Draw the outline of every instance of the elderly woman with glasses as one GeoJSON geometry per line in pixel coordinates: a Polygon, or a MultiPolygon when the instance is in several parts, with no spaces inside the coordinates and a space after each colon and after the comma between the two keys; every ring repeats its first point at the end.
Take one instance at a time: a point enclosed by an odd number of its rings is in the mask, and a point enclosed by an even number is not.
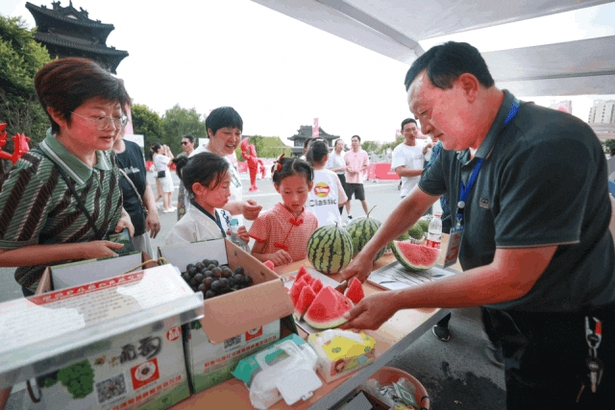
{"type": "Polygon", "coordinates": [[[127,229],[132,237],[134,230],[130,218],[123,208],[118,169],[115,165],[115,155],[112,150],[114,140],[128,121],[121,108],[130,105],[130,99],[121,81],[90,60],[81,58],[64,58],[48,63],[35,75],[35,88],[40,102],[51,123],[51,128],[37,149],[31,150],[16,163],[0,192],[0,267],[17,267],[15,277],[27,297],[34,292],[46,266],[73,260],[89,259],[115,255],[124,245],[106,240],[108,234],[127,229]]]}

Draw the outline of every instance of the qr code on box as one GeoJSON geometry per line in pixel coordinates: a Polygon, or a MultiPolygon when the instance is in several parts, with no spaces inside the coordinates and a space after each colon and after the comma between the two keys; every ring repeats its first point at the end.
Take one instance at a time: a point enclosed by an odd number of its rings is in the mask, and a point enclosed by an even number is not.
{"type": "Polygon", "coordinates": [[[242,335],[240,333],[240,335],[233,337],[224,341],[224,349],[234,348],[233,347],[241,343],[242,339],[242,335]]]}
{"type": "Polygon", "coordinates": [[[99,403],[103,404],[113,399],[120,397],[126,393],[126,384],[124,376],[125,374],[121,373],[117,375],[97,383],[96,384],[96,390],[98,398],[99,403]]]}

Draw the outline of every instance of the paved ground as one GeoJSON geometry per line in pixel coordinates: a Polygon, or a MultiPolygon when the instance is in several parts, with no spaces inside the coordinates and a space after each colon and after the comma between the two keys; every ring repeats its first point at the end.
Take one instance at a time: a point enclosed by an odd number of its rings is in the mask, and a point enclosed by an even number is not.
{"type": "MultiPolygon", "coordinates": [[[[406,371],[415,376],[425,387],[432,399],[432,410],[463,410],[467,409],[498,410],[505,408],[505,399],[503,370],[490,362],[483,353],[486,343],[482,335],[482,327],[478,308],[454,310],[450,325],[452,337],[448,343],[439,342],[429,331],[406,350],[392,361],[390,365],[406,371]]],[[[377,205],[371,216],[383,221],[400,200],[396,182],[392,181],[365,182],[367,200],[371,206],[377,205]]],[[[279,201],[279,196],[275,191],[270,180],[258,180],[259,192],[249,193],[245,182],[244,199],[253,198],[267,210],[279,201]]],[[[21,290],[13,280],[12,269],[0,269],[0,302],[21,297],[21,290]]],[[[166,235],[176,220],[176,214],[161,214],[162,231],[154,242],[154,247],[162,244],[166,235]]],[[[362,216],[363,212],[358,201],[352,199],[352,212],[354,216],[362,216]]],[[[7,408],[22,409],[21,400],[14,397],[7,408]]],[[[153,184],[151,176],[149,181],[153,184]]]]}

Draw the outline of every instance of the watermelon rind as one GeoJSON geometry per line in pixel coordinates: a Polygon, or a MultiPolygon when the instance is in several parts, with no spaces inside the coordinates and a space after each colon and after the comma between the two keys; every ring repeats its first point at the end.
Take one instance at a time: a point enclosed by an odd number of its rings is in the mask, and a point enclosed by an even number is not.
{"type": "Polygon", "coordinates": [[[333,274],[342,271],[351,261],[353,254],[353,250],[352,239],[349,233],[344,229],[335,224],[323,226],[318,228],[313,232],[308,241],[307,257],[309,261],[316,270],[325,274],[333,274]]]}
{"type": "Polygon", "coordinates": [[[405,241],[392,241],[391,248],[397,260],[406,268],[415,271],[424,271],[433,268],[437,263],[439,256],[439,249],[428,247],[423,245],[415,244],[405,241]]]}
{"type": "Polygon", "coordinates": [[[312,327],[316,329],[326,329],[338,327],[348,321],[344,318],[344,314],[354,306],[351,300],[328,285],[323,287],[317,295],[304,315],[303,320],[312,327]]]}

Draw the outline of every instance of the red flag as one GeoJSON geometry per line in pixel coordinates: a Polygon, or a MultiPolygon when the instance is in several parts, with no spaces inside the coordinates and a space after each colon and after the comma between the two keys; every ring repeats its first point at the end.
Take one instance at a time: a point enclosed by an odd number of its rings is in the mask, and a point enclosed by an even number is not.
{"type": "Polygon", "coordinates": [[[314,122],[312,130],[312,138],[318,138],[319,136],[319,131],[318,118],[314,118],[314,122]]]}

